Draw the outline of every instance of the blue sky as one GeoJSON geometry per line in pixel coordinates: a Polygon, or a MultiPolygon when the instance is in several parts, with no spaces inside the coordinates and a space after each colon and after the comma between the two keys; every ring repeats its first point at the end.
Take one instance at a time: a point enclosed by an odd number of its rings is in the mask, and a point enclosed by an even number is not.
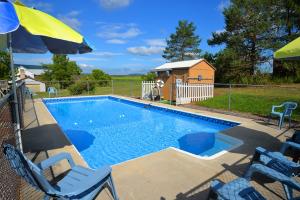
{"type": "MultiPolygon", "coordinates": [[[[211,38],[211,33],[215,31],[220,31],[224,29],[224,19],[222,13],[223,8],[228,5],[228,0],[138,0],[63,0],[22,0],[28,6],[33,6],[58,18],[78,31],[83,35],[94,50],[92,53],[79,55],[70,55],[71,60],[75,61],[80,65],[84,72],[88,72],[95,68],[99,68],[110,74],[121,74],[144,73],[157,66],[166,62],[161,56],[163,50],[165,46],[165,41],[170,34],[174,32],[179,20],[184,19],[194,22],[197,27],[197,33],[202,40],[200,47],[203,51],[207,51],[213,53],[218,51],[221,47],[212,47],[207,45],[207,39],[211,38]]],[[[15,62],[19,64],[32,64],[49,63],[51,60],[51,54],[38,55],[30,54],[15,54],[15,62]]]]}

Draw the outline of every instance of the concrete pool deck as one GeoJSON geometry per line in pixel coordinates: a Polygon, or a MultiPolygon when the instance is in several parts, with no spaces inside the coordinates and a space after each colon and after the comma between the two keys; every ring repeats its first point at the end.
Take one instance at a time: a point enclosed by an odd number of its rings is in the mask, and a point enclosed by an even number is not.
{"type": "MultiPolygon", "coordinates": [[[[221,156],[211,160],[202,160],[177,151],[170,148],[113,166],[113,177],[120,200],[148,200],[152,199],[167,200],[171,199],[182,200],[206,199],[209,189],[210,181],[217,178],[227,182],[243,174],[249,165],[250,160],[256,146],[262,146],[271,150],[278,150],[282,141],[291,135],[292,131],[280,130],[273,126],[266,126],[263,122],[259,122],[249,119],[217,113],[167,105],[158,103],[152,104],[218,118],[234,121],[241,123],[240,125],[221,132],[241,140],[245,143],[239,147],[228,152],[221,156]]],[[[77,164],[88,166],[74,147],[65,136],[41,100],[38,99],[34,101],[35,109],[28,108],[31,112],[25,113],[26,124],[28,124],[22,135],[24,150],[27,156],[35,162],[38,162],[45,159],[60,152],[70,152],[77,164]],[[32,114],[33,110],[37,111],[32,114]]],[[[284,199],[284,195],[281,184],[272,182],[268,179],[262,179],[255,176],[252,182],[255,187],[268,199],[284,199]]],[[[24,199],[42,199],[42,193],[34,190],[24,182],[22,182],[21,197],[24,199]]],[[[62,162],[46,172],[46,174],[49,178],[56,177],[60,174],[68,169],[68,163],[62,162]]],[[[105,189],[97,199],[111,199],[109,192],[105,189]]],[[[145,102],[140,100],[125,98],[131,100],[145,102]]]]}

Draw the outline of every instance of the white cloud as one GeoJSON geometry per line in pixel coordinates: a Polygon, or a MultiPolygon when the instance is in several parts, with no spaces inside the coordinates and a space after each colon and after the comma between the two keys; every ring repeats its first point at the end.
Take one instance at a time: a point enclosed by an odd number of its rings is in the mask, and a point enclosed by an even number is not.
{"type": "Polygon", "coordinates": [[[92,68],[96,68],[92,65],[87,64],[83,63],[80,63],[82,64],[78,64],[80,68],[88,69],[92,68]]]}
{"type": "Polygon", "coordinates": [[[226,31],[225,29],[219,29],[221,30],[216,30],[215,33],[220,34],[226,31]]]}
{"type": "Polygon", "coordinates": [[[144,46],[141,46],[137,47],[131,47],[127,48],[127,51],[132,54],[147,56],[148,55],[158,54],[162,53],[162,52],[164,49],[164,47],[154,46],[150,46],[148,47],[144,46]]]}
{"type": "Polygon", "coordinates": [[[111,40],[106,40],[107,43],[112,44],[124,44],[128,42],[126,40],[116,39],[109,39],[111,40]]]}
{"type": "Polygon", "coordinates": [[[81,69],[82,69],[83,73],[90,73],[93,71],[91,70],[97,69],[99,68],[93,65],[83,63],[79,63],[81,64],[78,64],[81,69]]]}
{"type": "Polygon", "coordinates": [[[117,23],[113,23],[97,22],[99,23],[96,23],[100,25],[100,29],[96,36],[109,40],[116,39],[122,40],[136,37],[140,35],[142,33],[136,24],[131,23],[127,24],[117,23]]]}
{"type": "Polygon", "coordinates": [[[122,55],[122,53],[111,52],[105,51],[96,51],[98,52],[93,52],[89,54],[92,55],[100,57],[104,57],[104,58],[116,56],[122,55]]]}
{"type": "Polygon", "coordinates": [[[131,27],[126,30],[120,31],[107,30],[104,32],[102,32],[98,33],[98,36],[104,38],[119,38],[123,39],[132,38],[137,36],[141,34],[141,32],[138,28],[134,27],[131,27]]]}
{"type": "Polygon", "coordinates": [[[58,18],[65,23],[71,27],[77,30],[79,30],[80,26],[81,26],[81,22],[79,21],[78,17],[80,13],[80,11],[74,10],[70,12],[63,15],[58,15],[58,18]]]}
{"type": "Polygon", "coordinates": [[[146,39],[146,44],[150,46],[158,46],[165,47],[167,45],[165,39],[148,39],[147,41],[146,39]]]}
{"type": "Polygon", "coordinates": [[[81,57],[74,56],[76,57],[70,57],[70,60],[78,62],[85,61],[85,62],[88,61],[101,61],[106,60],[104,58],[90,57],[79,56],[81,57]]]}
{"type": "Polygon", "coordinates": [[[133,1],[131,0],[99,0],[100,5],[105,9],[106,9],[110,10],[120,8],[129,6],[129,4],[133,1]]]}
{"type": "Polygon", "coordinates": [[[14,59],[15,63],[20,64],[31,64],[36,65],[43,64],[47,64],[52,62],[51,59],[51,57],[47,58],[19,58],[15,57],[14,59]]]}
{"type": "Polygon", "coordinates": [[[146,44],[146,46],[141,46],[131,47],[127,48],[127,51],[132,54],[141,55],[148,55],[161,54],[164,49],[165,49],[166,43],[164,39],[147,39],[149,40],[145,40],[146,44]]]}
{"type": "Polygon", "coordinates": [[[230,5],[230,1],[228,0],[221,0],[219,4],[218,5],[217,9],[221,12],[224,12],[222,11],[226,8],[230,5]]]}

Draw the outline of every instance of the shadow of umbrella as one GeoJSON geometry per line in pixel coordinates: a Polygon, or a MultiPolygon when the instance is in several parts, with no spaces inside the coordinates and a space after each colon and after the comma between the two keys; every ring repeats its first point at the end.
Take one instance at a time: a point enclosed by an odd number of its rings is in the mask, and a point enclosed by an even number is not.
{"type": "Polygon", "coordinates": [[[79,152],[83,151],[90,147],[95,139],[95,137],[91,134],[85,131],[79,130],[66,130],[65,132],[67,136],[71,141],[74,146],[76,147],[79,152]]]}
{"type": "Polygon", "coordinates": [[[199,132],[197,133],[187,134],[180,138],[178,140],[181,151],[182,150],[198,155],[207,150],[213,147],[215,142],[215,134],[213,133],[203,132],[199,132]]]}

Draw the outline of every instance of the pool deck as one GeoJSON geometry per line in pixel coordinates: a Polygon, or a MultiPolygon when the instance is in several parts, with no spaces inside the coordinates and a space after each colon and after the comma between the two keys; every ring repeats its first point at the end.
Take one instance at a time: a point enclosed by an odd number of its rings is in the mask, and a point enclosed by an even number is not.
{"type": "MultiPolygon", "coordinates": [[[[120,200],[168,200],[172,199],[183,200],[206,199],[208,193],[211,180],[217,178],[225,182],[230,181],[237,177],[242,176],[249,165],[249,162],[256,147],[261,146],[271,150],[278,150],[282,141],[291,136],[292,130],[288,130],[284,129],[280,130],[275,126],[266,125],[264,122],[212,112],[180,107],[157,103],[152,103],[155,105],[196,113],[207,116],[225,119],[241,123],[240,125],[221,132],[241,140],[245,143],[244,144],[212,160],[203,160],[180,152],[170,148],[119,164],[112,166],[113,170],[113,177],[120,200]]],[[[28,112],[25,113],[25,119],[26,128],[22,134],[24,150],[27,156],[35,162],[38,162],[46,158],[61,152],[69,152],[77,164],[87,166],[87,164],[74,147],[65,136],[41,100],[38,99],[34,101],[35,109],[27,108],[28,112]]],[[[255,176],[252,182],[255,187],[268,199],[284,199],[284,195],[281,184],[272,181],[268,179],[255,176]]],[[[22,199],[42,199],[42,193],[36,191],[24,182],[22,184],[21,195],[22,199]]],[[[68,169],[68,163],[62,162],[46,172],[46,176],[52,178],[57,176],[68,169]]],[[[102,200],[107,200],[112,199],[107,189],[105,190],[96,198],[102,200]]],[[[140,100],[130,99],[135,101],[146,102],[140,100]]]]}

